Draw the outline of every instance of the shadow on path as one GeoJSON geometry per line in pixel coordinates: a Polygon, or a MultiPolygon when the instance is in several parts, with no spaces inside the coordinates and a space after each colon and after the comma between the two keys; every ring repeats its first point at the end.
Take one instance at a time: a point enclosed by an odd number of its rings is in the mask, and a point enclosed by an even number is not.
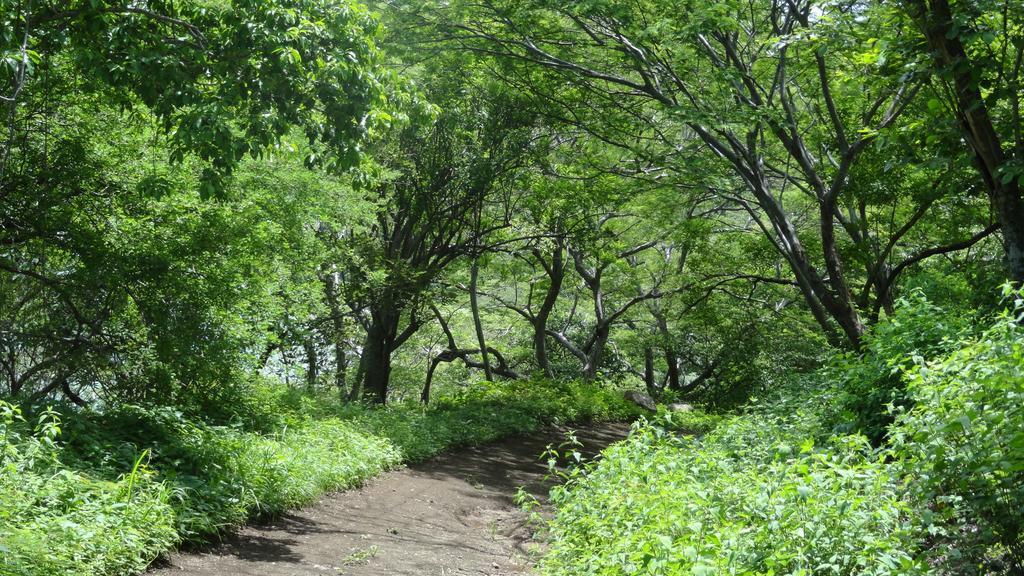
{"type": "MultiPolygon", "coordinates": [[[[174,554],[161,568],[150,571],[151,576],[189,575],[206,576],[406,575],[429,576],[485,575],[500,576],[529,572],[528,544],[531,534],[524,514],[512,501],[520,485],[542,500],[552,484],[544,480],[549,470],[541,455],[549,445],[561,445],[569,428],[558,427],[527,436],[454,451],[377,478],[363,488],[327,495],[317,504],[284,515],[268,523],[244,527],[217,546],[203,552],[174,554]]],[[[629,424],[610,423],[579,427],[576,433],[588,458],[628,434],[629,424]]]]}

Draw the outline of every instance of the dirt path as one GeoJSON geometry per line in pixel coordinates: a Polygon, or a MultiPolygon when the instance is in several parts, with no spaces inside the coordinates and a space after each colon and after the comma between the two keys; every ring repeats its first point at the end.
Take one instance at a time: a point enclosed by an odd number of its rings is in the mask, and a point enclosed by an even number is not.
{"type": "MultiPolygon", "coordinates": [[[[442,455],[432,460],[383,475],[363,488],[329,495],[310,507],[290,513],[269,524],[246,527],[211,550],[202,553],[173,555],[164,567],[150,571],[151,576],[191,575],[210,576],[350,576],[383,575],[449,576],[476,575],[501,576],[527,573],[530,567],[528,546],[531,534],[524,515],[512,501],[519,485],[539,497],[548,491],[542,479],[548,470],[538,458],[548,444],[562,442],[566,429],[552,429],[533,435],[442,455]]],[[[629,428],[624,424],[604,424],[580,429],[576,435],[584,444],[584,453],[593,454],[610,443],[624,438],[629,428]]]]}

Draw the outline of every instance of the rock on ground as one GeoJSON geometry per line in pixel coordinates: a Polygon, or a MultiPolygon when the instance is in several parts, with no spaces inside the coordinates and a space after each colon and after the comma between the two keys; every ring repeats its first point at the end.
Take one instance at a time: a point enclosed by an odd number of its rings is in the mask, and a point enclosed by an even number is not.
{"type": "Polygon", "coordinates": [[[653,412],[657,410],[655,401],[648,394],[636,391],[628,391],[624,393],[625,399],[649,411],[653,412]]]}

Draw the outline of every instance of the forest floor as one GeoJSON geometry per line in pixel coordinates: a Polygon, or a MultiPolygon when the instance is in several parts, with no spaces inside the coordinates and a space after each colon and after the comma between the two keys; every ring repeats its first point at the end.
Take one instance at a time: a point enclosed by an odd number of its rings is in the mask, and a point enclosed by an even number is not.
{"type": "MultiPolygon", "coordinates": [[[[475,575],[500,576],[528,573],[539,543],[534,542],[526,514],[512,501],[520,485],[543,502],[552,481],[546,480],[547,464],[539,458],[548,445],[562,443],[569,428],[550,428],[532,435],[446,453],[433,459],[382,475],[361,488],[327,495],[311,507],[293,511],[267,523],[244,527],[210,549],[194,553],[177,553],[149,572],[150,576],[194,575],[199,576],[352,576],[384,575],[451,576],[475,575]]],[[[609,444],[624,438],[630,429],[627,423],[607,423],[577,428],[576,435],[584,446],[581,452],[590,457],[609,444]]]]}

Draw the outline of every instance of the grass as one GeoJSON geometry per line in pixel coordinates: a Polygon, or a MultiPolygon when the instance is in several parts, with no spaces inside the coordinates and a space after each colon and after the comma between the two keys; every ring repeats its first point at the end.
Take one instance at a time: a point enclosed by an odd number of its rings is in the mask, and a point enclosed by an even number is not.
{"type": "Polygon", "coordinates": [[[0,574],[63,576],[128,574],[140,572],[158,555],[183,542],[202,542],[252,518],[276,514],[313,501],[326,492],[351,487],[403,462],[422,460],[454,447],[488,442],[509,435],[530,432],[548,423],[632,418],[637,409],[622,398],[620,391],[592,383],[519,382],[507,384],[475,384],[438,400],[429,408],[411,404],[374,408],[343,404],[326,397],[310,397],[276,385],[256,385],[239,393],[235,405],[217,422],[205,422],[193,413],[166,407],[125,406],[103,412],[82,412],[63,416],[48,411],[27,420],[15,406],[0,402],[0,574]]]}

